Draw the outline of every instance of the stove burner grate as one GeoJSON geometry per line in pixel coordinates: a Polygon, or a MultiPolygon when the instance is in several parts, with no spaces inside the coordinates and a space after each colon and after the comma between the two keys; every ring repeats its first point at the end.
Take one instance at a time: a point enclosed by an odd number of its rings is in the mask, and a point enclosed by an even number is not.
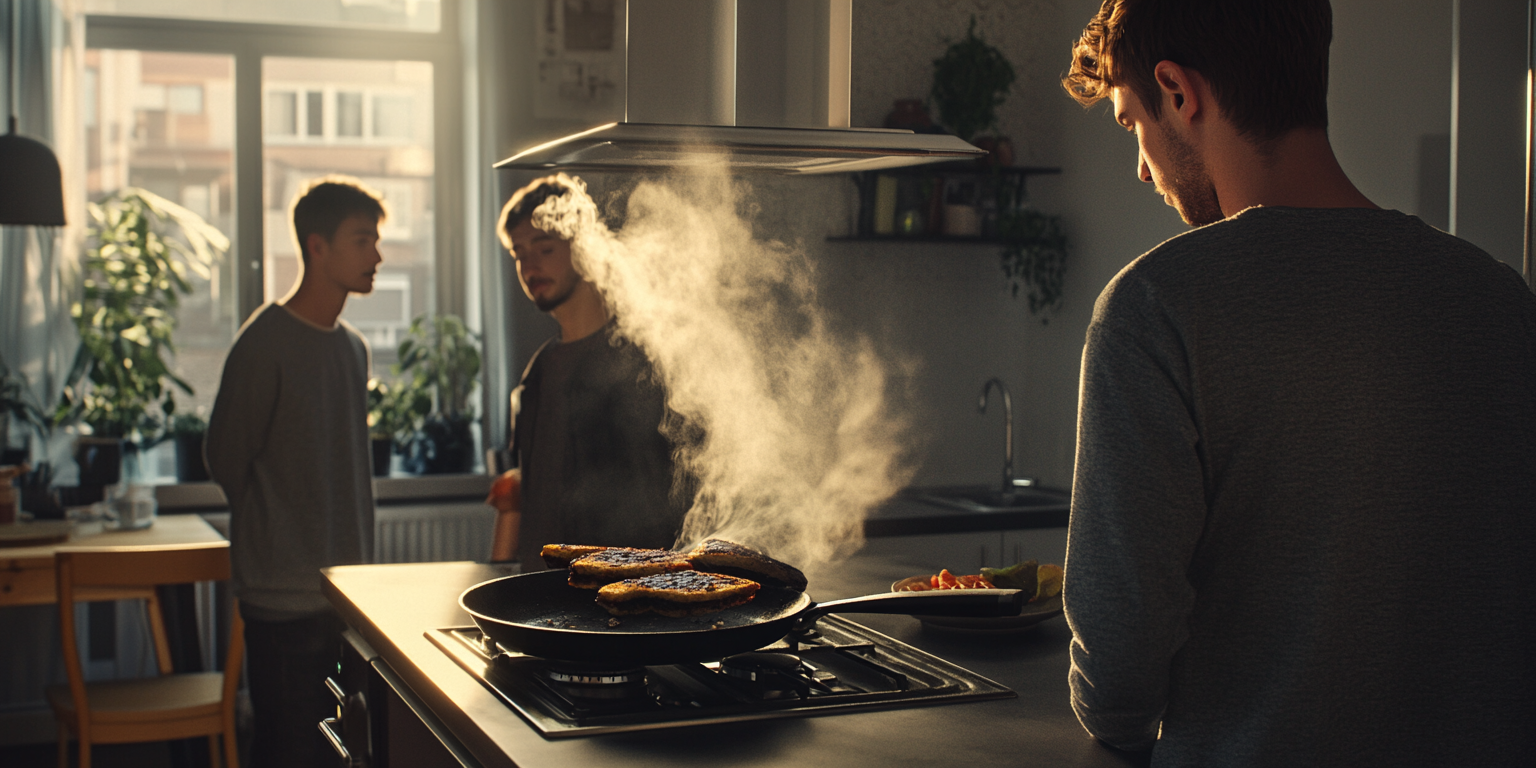
{"type": "Polygon", "coordinates": [[[612,669],[536,658],[509,652],[485,639],[474,626],[427,631],[428,638],[549,739],[701,724],[838,713],[1012,697],[1017,694],[995,682],[839,616],[827,616],[817,623],[818,630],[790,637],[756,651],[705,663],[653,666],[640,669],[612,669]]]}

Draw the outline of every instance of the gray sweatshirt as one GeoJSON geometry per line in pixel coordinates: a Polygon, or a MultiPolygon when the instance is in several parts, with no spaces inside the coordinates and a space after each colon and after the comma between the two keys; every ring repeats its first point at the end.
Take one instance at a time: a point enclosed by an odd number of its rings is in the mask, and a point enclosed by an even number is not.
{"type": "Polygon", "coordinates": [[[242,328],[228,356],[206,436],[205,453],[212,477],[223,489],[231,507],[231,555],[236,594],[253,616],[277,622],[330,610],[321,592],[321,567],[368,562],[372,554],[374,511],[367,418],[368,347],[356,330],[344,323],[328,331],[303,321],[284,308],[269,304],[258,310],[242,328]]]}
{"type": "Polygon", "coordinates": [[[1154,766],[1531,765],[1536,759],[1536,402],[1536,302],[1518,275],[1474,247],[1395,211],[1256,208],[1168,241],[1129,265],[1100,296],[1084,349],[1077,458],[1064,595],[1071,630],[1073,708],[1090,733],[1120,748],[1153,748],[1154,766]]]}

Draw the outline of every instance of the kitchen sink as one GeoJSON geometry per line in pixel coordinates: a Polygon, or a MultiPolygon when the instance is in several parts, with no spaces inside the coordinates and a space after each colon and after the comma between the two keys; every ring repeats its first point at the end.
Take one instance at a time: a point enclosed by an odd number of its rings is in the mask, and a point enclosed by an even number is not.
{"type": "Polygon", "coordinates": [[[1017,512],[1055,508],[1066,509],[1070,504],[1070,494],[1065,491],[1022,485],[1005,492],[996,485],[969,485],[965,486],[943,486],[912,488],[907,490],[904,495],[929,504],[972,512],[1017,512]]]}

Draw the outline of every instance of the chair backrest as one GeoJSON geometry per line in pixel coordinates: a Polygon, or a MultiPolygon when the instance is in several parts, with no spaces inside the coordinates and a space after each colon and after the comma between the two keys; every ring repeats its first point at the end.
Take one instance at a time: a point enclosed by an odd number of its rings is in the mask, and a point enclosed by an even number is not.
{"type": "MultiPolygon", "coordinates": [[[[194,544],[100,548],[62,549],[55,554],[55,565],[61,630],[66,671],[79,720],[79,732],[88,732],[89,709],[82,667],[77,652],[77,631],[72,608],[76,587],[120,587],[139,588],[210,581],[227,581],[231,573],[229,546],[227,540],[194,544]]],[[[225,662],[226,675],[223,694],[226,702],[232,702],[239,678],[239,670],[244,649],[243,626],[237,608],[233,607],[231,634],[225,662]]],[[[162,675],[170,672],[169,649],[157,648],[162,675]]],[[[163,634],[163,627],[151,626],[152,631],[163,634]]],[[[165,645],[157,637],[157,646],[165,645]]]]}
{"type": "Polygon", "coordinates": [[[61,599],[65,590],[83,586],[145,587],[206,581],[224,581],[230,577],[229,545],[227,540],[192,544],[82,549],[60,549],[56,555],[56,567],[61,599]]]}

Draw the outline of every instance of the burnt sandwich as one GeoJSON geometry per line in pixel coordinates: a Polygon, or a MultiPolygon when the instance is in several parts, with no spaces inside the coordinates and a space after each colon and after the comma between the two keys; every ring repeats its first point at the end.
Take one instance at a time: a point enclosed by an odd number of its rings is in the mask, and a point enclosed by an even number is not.
{"type": "Polygon", "coordinates": [[[632,615],[651,612],[665,616],[679,618],[716,612],[751,601],[761,585],[751,580],[721,574],[683,570],[618,581],[602,586],[598,591],[596,603],[614,615],[632,615]]]}
{"type": "Polygon", "coordinates": [[[798,569],[744,545],[721,539],[708,539],[689,552],[686,557],[695,570],[744,578],[769,586],[784,587],[798,591],[804,591],[808,583],[805,575],[798,569]]]}
{"type": "Polygon", "coordinates": [[[596,589],[606,584],[622,580],[672,572],[691,570],[692,566],[683,554],[672,551],[628,548],[605,548],[570,561],[568,583],[574,587],[596,589]]]}
{"type": "Polygon", "coordinates": [[[541,549],[540,556],[548,568],[554,569],[567,568],[572,561],[581,557],[599,552],[610,548],[605,546],[561,544],[546,544],[541,549]]]}

